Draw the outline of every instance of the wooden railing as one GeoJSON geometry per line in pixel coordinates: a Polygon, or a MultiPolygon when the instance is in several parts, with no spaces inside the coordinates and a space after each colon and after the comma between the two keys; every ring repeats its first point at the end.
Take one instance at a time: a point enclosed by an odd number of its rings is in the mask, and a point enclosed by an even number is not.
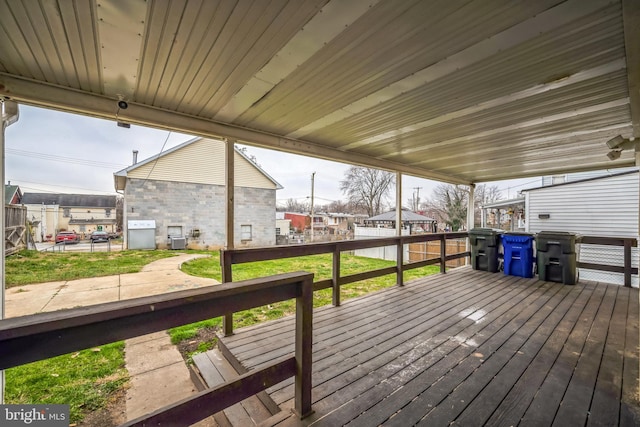
{"type": "MultiPolygon", "coordinates": [[[[332,273],[332,278],[316,281],[313,285],[313,291],[332,288],[332,302],[334,306],[340,306],[340,286],[350,283],[396,273],[396,282],[399,286],[403,286],[403,275],[405,271],[430,265],[439,265],[442,273],[446,273],[446,261],[467,257],[471,254],[468,251],[446,255],[446,240],[451,239],[467,238],[468,233],[464,232],[455,233],[445,233],[377,238],[296,245],[223,250],[220,252],[223,282],[228,283],[233,281],[232,267],[235,264],[312,255],[333,254],[332,273]],[[341,276],[340,269],[340,256],[341,252],[388,246],[396,246],[397,260],[396,265],[380,269],[345,276],[341,276]],[[404,246],[408,244],[429,241],[440,241],[440,256],[432,259],[409,263],[404,263],[404,246]]],[[[233,334],[233,311],[229,311],[224,316],[223,327],[226,336],[233,334]]]]}
{"type": "Polygon", "coordinates": [[[617,266],[606,264],[599,264],[582,262],[578,261],[576,267],[580,268],[610,272],[623,273],[624,277],[624,287],[631,287],[631,275],[638,275],[638,268],[632,267],[632,247],[637,247],[637,239],[633,238],[619,237],[582,236],[576,241],[581,244],[587,244],[611,246],[623,246],[623,266],[617,266]]]}
{"type": "Polygon", "coordinates": [[[290,377],[295,375],[295,411],[302,418],[311,413],[312,333],[312,294],[313,274],[298,272],[216,286],[72,309],[0,320],[0,370],[88,348],[138,336],[222,315],[229,310],[238,311],[292,298],[296,298],[295,356],[281,358],[268,366],[242,375],[235,380],[204,391],[124,424],[128,426],[157,425],[174,425],[178,419],[181,425],[189,425],[216,413],[290,377]]]}

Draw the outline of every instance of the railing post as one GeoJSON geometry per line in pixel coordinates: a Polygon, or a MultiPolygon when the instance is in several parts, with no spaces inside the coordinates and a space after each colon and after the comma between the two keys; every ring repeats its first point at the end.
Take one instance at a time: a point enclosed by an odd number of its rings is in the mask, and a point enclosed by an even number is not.
{"type": "Polygon", "coordinates": [[[404,250],[404,246],[402,237],[398,237],[396,248],[397,250],[397,257],[396,255],[397,261],[396,271],[397,279],[397,286],[404,286],[403,270],[404,258],[403,260],[404,250]]]}
{"type": "Polygon", "coordinates": [[[446,273],[446,236],[443,232],[440,236],[440,272],[442,273],[446,273]]]}
{"type": "Polygon", "coordinates": [[[312,380],[312,350],[313,282],[313,278],[307,278],[301,284],[301,293],[296,299],[296,318],[295,341],[295,355],[296,363],[294,409],[295,413],[302,419],[312,414],[311,402],[312,380]]]}
{"type": "Polygon", "coordinates": [[[340,260],[340,255],[341,253],[337,244],[334,247],[333,255],[332,274],[332,300],[333,306],[340,306],[341,301],[340,294],[340,287],[339,283],[340,275],[340,267],[341,269],[340,260]]]}
{"type": "MultiPolygon", "coordinates": [[[[233,281],[232,276],[232,255],[230,251],[226,250],[220,250],[220,257],[222,277],[222,283],[229,283],[233,281]]],[[[223,330],[224,336],[229,336],[233,335],[233,313],[228,313],[223,316],[223,330]]]]}
{"type": "Polygon", "coordinates": [[[624,254],[624,287],[631,287],[631,275],[632,271],[631,254],[631,245],[632,243],[630,239],[624,239],[624,246],[623,250],[624,254]]]}

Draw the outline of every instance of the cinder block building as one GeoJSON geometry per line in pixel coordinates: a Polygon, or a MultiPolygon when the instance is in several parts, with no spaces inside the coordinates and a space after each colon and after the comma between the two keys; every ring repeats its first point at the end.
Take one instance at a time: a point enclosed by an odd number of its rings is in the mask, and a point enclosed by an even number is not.
{"type": "MultiPolygon", "coordinates": [[[[162,153],[139,162],[134,159],[134,164],[114,174],[115,190],[124,194],[124,229],[125,241],[129,248],[128,240],[132,236],[127,228],[135,223],[153,224],[155,231],[155,248],[171,248],[171,238],[186,238],[186,247],[193,249],[214,249],[222,247],[225,243],[225,142],[213,139],[195,138],[162,153]]],[[[236,247],[275,245],[275,216],[276,190],[283,187],[239,150],[235,149],[234,200],[235,201],[234,242],[236,247]]]]}

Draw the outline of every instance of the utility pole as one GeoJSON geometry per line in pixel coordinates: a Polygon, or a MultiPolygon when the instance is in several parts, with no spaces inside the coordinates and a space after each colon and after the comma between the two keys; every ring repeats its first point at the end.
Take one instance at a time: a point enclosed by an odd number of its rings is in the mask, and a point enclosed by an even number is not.
{"type": "Polygon", "coordinates": [[[312,172],[311,179],[311,226],[310,241],[313,242],[314,238],[314,181],[316,172],[312,172]]]}
{"type": "Polygon", "coordinates": [[[415,187],[412,189],[416,190],[417,193],[415,207],[415,211],[418,211],[419,209],[420,203],[420,199],[419,194],[422,187],[415,187]]]}

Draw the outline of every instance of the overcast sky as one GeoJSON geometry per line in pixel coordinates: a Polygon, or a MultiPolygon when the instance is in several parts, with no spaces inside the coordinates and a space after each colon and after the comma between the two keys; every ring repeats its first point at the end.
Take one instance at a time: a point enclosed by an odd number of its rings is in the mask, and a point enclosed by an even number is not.
{"type": "MultiPolygon", "coordinates": [[[[115,122],[21,105],[19,121],[6,129],[6,164],[5,179],[13,184],[18,184],[24,193],[38,192],[101,194],[115,194],[113,173],[132,164],[132,150],[139,150],[138,161],[146,159],[192,138],[188,135],[131,125],[131,129],[119,128],[115,122]]],[[[262,168],[285,188],[277,192],[277,203],[283,204],[290,198],[304,201],[311,195],[311,173],[315,171],[315,191],[316,205],[326,204],[332,201],[345,199],[338,186],[348,165],[248,146],[247,153],[254,156],[262,168]]],[[[427,199],[438,182],[405,176],[403,180],[403,200],[404,204],[420,186],[420,200],[427,199]]],[[[540,179],[531,178],[497,183],[503,191],[503,198],[515,197],[518,190],[540,185],[540,179]]]]}

